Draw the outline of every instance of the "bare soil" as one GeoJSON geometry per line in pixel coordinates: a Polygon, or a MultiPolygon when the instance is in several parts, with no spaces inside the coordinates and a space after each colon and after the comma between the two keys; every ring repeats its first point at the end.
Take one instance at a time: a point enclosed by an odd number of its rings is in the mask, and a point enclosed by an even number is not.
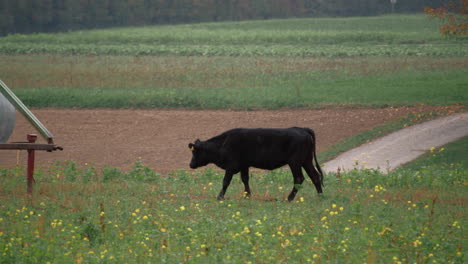
{"type": "MultiPolygon", "coordinates": [[[[162,174],[166,174],[179,169],[189,169],[188,165],[191,155],[187,145],[197,139],[205,140],[231,128],[242,127],[246,128],[269,127],[279,128],[296,126],[313,128],[316,133],[318,152],[322,151],[344,139],[409,114],[437,110],[442,108],[433,106],[408,107],[373,109],[361,108],[339,108],[312,110],[238,111],[204,110],[169,110],[151,109],[147,110],[85,109],[32,109],[32,111],[55,136],[55,143],[64,147],[64,150],[50,153],[38,151],[36,155],[36,166],[46,166],[56,161],[72,160],[83,166],[108,166],[128,170],[139,158],[147,166],[162,174]]],[[[8,142],[25,141],[27,133],[39,133],[18,113],[15,129],[8,142]]],[[[2,150],[0,154],[0,167],[11,167],[26,163],[26,151],[21,151],[18,159],[17,151],[2,150]]],[[[41,137],[39,143],[46,143],[41,137]]]]}

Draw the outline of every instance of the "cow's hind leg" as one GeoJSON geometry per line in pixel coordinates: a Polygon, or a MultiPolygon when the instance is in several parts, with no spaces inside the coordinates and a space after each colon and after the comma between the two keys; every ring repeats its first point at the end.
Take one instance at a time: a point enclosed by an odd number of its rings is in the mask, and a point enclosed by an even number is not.
{"type": "Polygon", "coordinates": [[[241,170],[241,178],[245,188],[244,191],[244,193],[247,199],[248,198],[251,196],[251,192],[249,184],[249,169],[247,168],[241,170]]]}
{"type": "Polygon", "coordinates": [[[290,168],[293,175],[294,181],[294,185],[292,190],[288,197],[288,201],[290,201],[294,200],[295,197],[304,180],[305,179],[303,175],[301,166],[291,165],[290,163],[290,168]]]}
{"type": "Polygon", "coordinates": [[[224,196],[228,187],[229,186],[233,176],[233,173],[226,170],[225,175],[223,181],[223,185],[222,189],[219,194],[217,198],[219,200],[223,200],[224,198],[224,196]]]}
{"type": "Polygon", "coordinates": [[[319,174],[315,168],[312,163],[312,160],[307,160],[303,165],[303,167],[307,173],[309,177],[312,181],[318,193],[321,194],[322,192],[322,187],[319,174]]]}

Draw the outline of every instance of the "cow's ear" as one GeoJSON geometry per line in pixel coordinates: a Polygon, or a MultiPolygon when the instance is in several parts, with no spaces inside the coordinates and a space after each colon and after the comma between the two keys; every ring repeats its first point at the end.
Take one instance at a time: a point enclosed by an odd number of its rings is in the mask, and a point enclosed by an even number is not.
{"type": "Polygon", "coordinates": [[[192,151],[194,151],[195,147],[195,145],[191,143],[189,144],[188,145],[189,149],[192,151]]]}

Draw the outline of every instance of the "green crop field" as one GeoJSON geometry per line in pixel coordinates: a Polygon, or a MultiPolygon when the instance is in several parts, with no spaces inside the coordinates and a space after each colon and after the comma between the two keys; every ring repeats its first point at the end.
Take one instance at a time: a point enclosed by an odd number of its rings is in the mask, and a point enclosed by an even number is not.
{"type": "Polygon", "coordinates": [[[416,58],[400,57],[392,58],[384,57],[348,58],[299,58],[283,57],[279,58],[183,57],[164,56],[136,58],[131,56],[91,56],[65,57],[44,55],[16,56],[2,56],[10,63],[0,65],[0,70],[6,74],[4,80],[27,105],[39,107],[101,107],[120,108],[124,107],[149,108],[154,107],[219,108],[254,109],[258,108],[305,107],[313,108],[334,105],[357,105],[376,106],[425,104],[442,105],[467,102],[466,88],[468,72],[468,60],[461,58],[416,58]]]}
{"type": "Polygon", "coordinates": [[[157,107],[264,109],[291,107],[321,107],[333,105],[353,105],[375,106],[429,104],[443,105],[467,102],[468,50],[466,38],[447,39],[438,34],[438,22],[423,15],[397,15],[380,17],[293,19],[238,22],[206,23],[186,25],[104,29],[51,34],[12,35],[0,38],[0,76],[27,105],[39,107],[74,107],[149,108],[157,107]]]}
{"type": "Polygon", "coordinates": [[[207,23],[170,26],[155,26],[82,31],[54,34],[12,35],[0,39],[0,51],[7,53],[35,53],[40,52],[86,54],[120,54],[143,55],[163,55],[167,54],[186,55],[269,56],[349,56],[378,55],[410,55],[467,56],[466,38],[456,41],[446,40],[438,34],[438,22],[423,15],[396,15],[364,18],[339,18],[295,19],[237,22],[207,23]]]}

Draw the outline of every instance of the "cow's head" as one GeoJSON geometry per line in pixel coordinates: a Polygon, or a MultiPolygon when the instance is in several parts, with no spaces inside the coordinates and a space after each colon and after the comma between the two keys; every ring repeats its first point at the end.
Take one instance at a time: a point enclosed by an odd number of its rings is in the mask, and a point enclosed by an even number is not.
{"type": "Polygon", "coordinates": [[[207,144],[197,139],[194,143],[190,143],[188,146],[190,150],[192,153],[192,158],[190,164],[190,168],[195,169],[206,165],[212,162],[211,156],[212,156],[207,144]]]}

